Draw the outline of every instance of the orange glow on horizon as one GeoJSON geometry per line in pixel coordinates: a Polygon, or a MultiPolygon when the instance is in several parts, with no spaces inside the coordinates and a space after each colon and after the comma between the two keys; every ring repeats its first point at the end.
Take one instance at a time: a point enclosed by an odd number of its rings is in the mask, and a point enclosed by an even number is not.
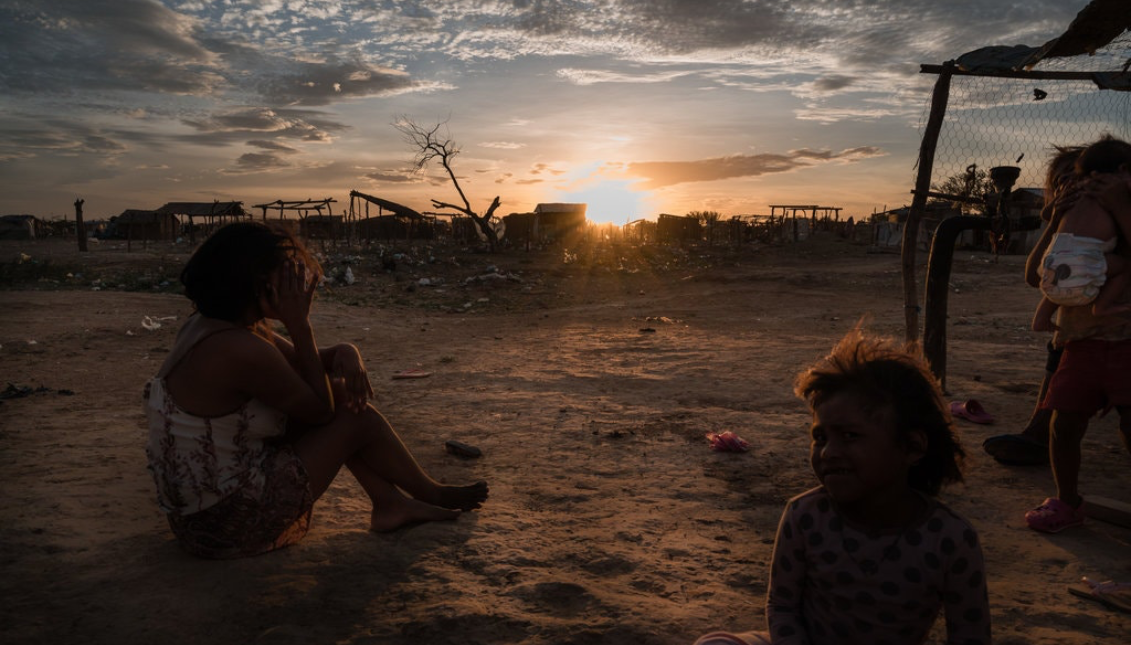
{"type": "Polygon", "coordinates": [[[633,182],[621,180],[600,180],[584,188],[562,194],[562,198],[557,201],[587,204],[586,215],[589,222],[596,224],[604,224],[608,223],[623,224],[633,220],[645,217],[649,214],[644,202],[650,195],[646,192],[631,189],[633,182]]]}

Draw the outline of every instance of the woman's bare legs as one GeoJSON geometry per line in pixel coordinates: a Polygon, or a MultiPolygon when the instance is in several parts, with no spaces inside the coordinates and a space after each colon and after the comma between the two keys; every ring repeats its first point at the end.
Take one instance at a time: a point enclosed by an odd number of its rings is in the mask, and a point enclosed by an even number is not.
{"type": "Polygon", "coordinates": [[[406,496],[396,487],[370,470],[360,458],[355,457],[345,463],[370,497],[373,504],[371,515],[370,530],[380,532],[391,531],[408,524],[429,521],[452,520],[460,516],[460,511],[437,506],[406,496]]]}
{"type": "Polygon", "coordinates": [[[306,468],[315,500],[323,494],[343,465],[348,466],[374,503],[373,524],[375,530],[391,530],[406,523],[454,518],[462,511],[478,508],[489,496],[486,481],[462,487],[439,484],[423,470],[388,422],[374,407],[368,406],[358,414],[341,407],[330,424],[307,430],[294,443],[296,452],[306,468]]]}

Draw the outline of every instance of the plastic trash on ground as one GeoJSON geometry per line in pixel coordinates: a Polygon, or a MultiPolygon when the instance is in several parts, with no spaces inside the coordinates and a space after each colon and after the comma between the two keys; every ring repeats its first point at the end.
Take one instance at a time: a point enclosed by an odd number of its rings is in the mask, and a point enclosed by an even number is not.
{"type": "Polygon", "coordinates": [[[717,451],[726,452],[745,452],[749,450],[750,443],[731,431],[726,431],[721,433],[709,433],[705,435],[709,442],[712,449],[717,451]]]}

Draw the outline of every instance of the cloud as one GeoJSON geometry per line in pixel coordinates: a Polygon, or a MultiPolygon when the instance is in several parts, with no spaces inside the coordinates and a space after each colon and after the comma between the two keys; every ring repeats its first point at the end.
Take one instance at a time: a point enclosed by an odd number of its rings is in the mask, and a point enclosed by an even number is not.
{"type": "Polygon", "coordinates": [[[846,88],[853,84],[858,79],[854,76],[840,75],[833,74],[817,79],[812,83],[812,87],[818,91],[826,92],[838,90],[846,88]]]}
{"type": "Polygon", "coordinates": [[[128,146],[121,142],[120,133],[94,128],[78,121],[62,119],[40,119],[24,115],[9,115],[0,131],[0,161],[26,159],[46,154],[64,156],[92,155],[108,161],[128,151],[128,146]]]}
{"type": "Polygon", "coordinates": [[[644,73],[617,72],[604,70],[590,70],[570,68],[557,70],[557,76],[577,85],[592,85],[602,83],[634,83],[643,84],[668,82],[695,73],[691,71],[663,71],[644,73]]]}
{"type": "Polygon", "coordinates": [[[76,90],[119,90],[165,92],[175,94],[209,94],[223,81],[216,67],[220,60],[195,38],[201,24],[198,20],[172,10],[153,0],[120,0],[113,2],[91,2],[87,0],[53,0],[49,2],[6,2],[0,5],[0,40],[5,46],[5,55],[0,58],[0,80],[8,92],[66,93],[76,90]]]}
{"type": "Polygon", "coordinates": [[[245,107],[214,113],[202,118],[186,118],[181,121],[198,132],[194,135],[188,135],[185,140],[208,145],[225,145],[244,140],[250,134],[269,134],[277,138],[288,138],[317,143],[333,141],[331,132],[345,130],[347,126],[327,118],[322,113],[305,110],[274,109],[265,107],[245,107]]]}
{"type": "Polygon", "coordinates": [[[250,173],[285,169],[291,167],[291,163],[276,154],[270,153],[245,153],[239,157],[236,163],[236,168],[227,170],[230,173],[250,173]]]}
{"type": "Polygon", "coordinates": [[[783,154],[736,155],[693,161],[661,162],[635,162],[628,164],[624,172],[625,176],[644,180],[639,187],[644,190],[651,190],[683,183],[712,181],[748,177],[756,177],[767,174],[786,172],[811,167],[819,163],[840,162],[853,162],[886,154],[881,148],[870,146],[864,146],[839,151],[802,149],[783,154]]]}
{"type": "Polygon", "coordinates": [[[526,144],[513,142],[499,141],[493,142],[483,142],[479,144],[480,147],[509,150],[520,149],[526,147],[526,144]]]}
{"type": "Polygon", "coordinates": [[[548,173],[554,175],[560,175],[565,174],[566,170],[556,169],[546,163],[536,163],[531,167],[530,174],[537,175],[544,173],[548,173]]]}
{"type": "Polygon", "coordinates": [[[383,170],[381,171],[375,171],[364,174],[363,176],[368,179],[379,182],[396,183],[418,183],[421,179],[418,175],[410,170],[402,171],[393,171],[383,170]]]}
{"type": "Polygon", "coordinates": [[[275,152],[281,154],[297,154],[301,151],[297,149],[275,141],[265,140],[252,140],[247,142],[248,145],[275,152]]]}
{"type": "Polygon", "coordinates": [[[267,76],[260,80],[257,88],[259,92],[269,103],[286,106],[291,105],[318,106],[369,96],[391,95],[416,90],[437,89],[442,86],[415,84],[405,72],[353,62],[333,62],[329,63],[302,63],[283,73],[267,76]]]}

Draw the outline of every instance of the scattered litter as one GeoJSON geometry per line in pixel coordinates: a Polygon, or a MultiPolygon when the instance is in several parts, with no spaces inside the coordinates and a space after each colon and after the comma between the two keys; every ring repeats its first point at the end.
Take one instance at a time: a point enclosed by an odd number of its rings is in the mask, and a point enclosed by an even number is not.
{"type": "Polygon", "coordinates": [[[655,333],[656,329],[649,327],[643,327],[645,328],[640,328],[639,331],[643,333],[655,333]]]}
{"type": "Polygon", "coordinates": [[[477,458],[482,456],[482,452],[479,448],[463,442],[455,440],[449,440],[445,442],[445,449],[450,454],[466,458],[477,458]]]}
{"type": "Polygon", "coordinates": [[[1069,593],[1079,597],[1095,601],[1111,609],[1131,613],[1131,583],[1108,581],[1096,581],[1084,576],[1081,584],[1068,586],[1069,593]]]}
{"type": "Polygon", "coordinates": [[[725,452],[747,452],[750,444],[732,431],[726,431],[722,433],[709,433],[704,436],[710,441],[710,446],[713,450],[725,452]]]}
{"type": "Polygon", "coordinates": [[[348,285],[353,285],[355,282],[355,278],[353,273],[351,267],[347,266],[343,278],[344,282],[348,285]]]}
{"type": "MultiPolygon", "coordinates": [[[[12,383],[8,383],[6,388],[0,392],[0,399],[10,399],[27,397],[33,394],[42,393],[51,393],[52,389],[41,385],[34,388],[30,386],[16,385],[12,383]]],[[[73,390],[63,389],[55,390],[56,394],[65,395],[74,395],[73,390]]]]}
{"type": "Polygon", "coordinates": [[[36,345],[38,344],[36,340],[32,339],[30,339],[26,341],[27,343],[27,345],[36,345]]]}
{"type": "Polygon", "coordinates": [[[161,322],[148,316],[144,316],[141,322],[141,326],[145,329],[149,331],[155,331],[161,328],[162,326],[161,322]]]}
{"type": "Polygon", "coordinates": [[[431,376],[433,373],[420,369],[408,369],[397,372],[392,375],[392,379],[408,379],[423,378],[431,376]]]}

